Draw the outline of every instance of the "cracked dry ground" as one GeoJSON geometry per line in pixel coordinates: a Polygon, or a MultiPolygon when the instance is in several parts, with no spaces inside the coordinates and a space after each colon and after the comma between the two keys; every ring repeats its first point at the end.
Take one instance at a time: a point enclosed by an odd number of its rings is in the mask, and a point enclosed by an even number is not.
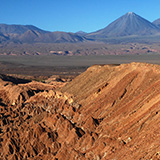
{"type": "Polygon", "coordinates": [[[58,160],[91,159],[100,160],[98,159],[130,160],[134,159],[139,160],[156,160],[160,159],[160,66],[156,65],[141,63],[133,63],[129,64],[123,64],[118,66],[106,65],[102,66],[98,65],[93,66],[60,89],[57,89],[51,85],[34,82],[23,84],[15,84],[5,81],[0,80],[0,155],[1,159],[27,159],[48,160],[52,159],[58,160]]]}

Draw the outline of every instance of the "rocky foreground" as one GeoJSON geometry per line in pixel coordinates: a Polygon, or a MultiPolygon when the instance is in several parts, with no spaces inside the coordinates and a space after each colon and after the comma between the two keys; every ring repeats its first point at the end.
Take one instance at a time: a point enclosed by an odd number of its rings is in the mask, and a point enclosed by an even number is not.
{"type": "Polygon", "coordinates": [[[160,66],[156,65],[140,63],[133,63],[129,64],[123,64],[118,66],[108,65],[101,66],[97,65],[91,67],[85,72],[64,86],[60,85],[46,84],[38,82],[28,82],[22,84],[18,84],[5,80],[1,76],[0,85],[0,159],[26,159],[45,160],[53,159],[58,160],[91,159],[100,160],[98,159],[130,160],[134,159],[139,160],[145,160],[149,159],[156,160],[160,160],[160,66]]]}

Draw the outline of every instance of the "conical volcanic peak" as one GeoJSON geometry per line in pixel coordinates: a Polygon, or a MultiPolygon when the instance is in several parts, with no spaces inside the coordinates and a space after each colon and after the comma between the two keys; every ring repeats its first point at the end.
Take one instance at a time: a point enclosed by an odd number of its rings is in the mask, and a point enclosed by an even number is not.
{"type": "Polygon", "coordinates": [[[160,30],[157,26],[145,19],[138,15],[133,12],[129,12],[127,13],[116,20],[110,24],[105,28],[89,34],[88,36],[100,38],[111,37],[129,36],[132,35],[139,35],[143,36],[148,35],[153,35],[160,34],[160,30]]]}

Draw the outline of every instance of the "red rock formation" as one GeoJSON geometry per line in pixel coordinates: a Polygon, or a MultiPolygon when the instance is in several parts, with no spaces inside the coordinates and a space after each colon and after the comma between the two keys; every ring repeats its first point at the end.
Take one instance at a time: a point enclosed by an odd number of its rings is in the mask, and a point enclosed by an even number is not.
{"type": "Polygon", "coordinates": [[[52,85],[42,84],[36,86],[31,83],[15,85],[7,82],[1,81],[0,108],[1,115],[0,120],[0,155],[2,159],[56,159],[60,160],[65,159],[113,159],[117,160],[122,159],[126,160],[133,159],[160,159],[160,132],[159,128],[160,124],[159,112],[160,98],[160,66],[156,65],[140,63],[132,63],[118,66],[106,65],[102,66],[98,65],[93,66],[58,91],[52,85]],[[11,96],[15,93],[14,97],[11,96]],[[35,94],[29,94],[30,92],[35,94]]]}

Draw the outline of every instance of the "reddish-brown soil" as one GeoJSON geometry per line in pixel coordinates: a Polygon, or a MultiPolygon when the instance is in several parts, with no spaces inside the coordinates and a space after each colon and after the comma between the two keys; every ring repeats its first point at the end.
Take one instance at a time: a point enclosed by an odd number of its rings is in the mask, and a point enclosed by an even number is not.
{"type": "Polygon", "coordinates": [[[72,159],[82,160],[85,159],[130,160],[134,159],[139,160],[147,160],[151,159],[156,160],[160,159],[160,80],[160,66],[156,65],[141,63],[132,63],[130,64],[123,64],[118,66],[110,65],[95,65],[91,67],[86,71],[64,86],[60,85],[56,86],[52,83],[48,84],[44,84],[39,82],[33,82],[22,84],[16,84],[6,81],[0,81],[0,155],[1,159],[27,159],[44,160],[53,159],[57,160],[72,159]]]}

